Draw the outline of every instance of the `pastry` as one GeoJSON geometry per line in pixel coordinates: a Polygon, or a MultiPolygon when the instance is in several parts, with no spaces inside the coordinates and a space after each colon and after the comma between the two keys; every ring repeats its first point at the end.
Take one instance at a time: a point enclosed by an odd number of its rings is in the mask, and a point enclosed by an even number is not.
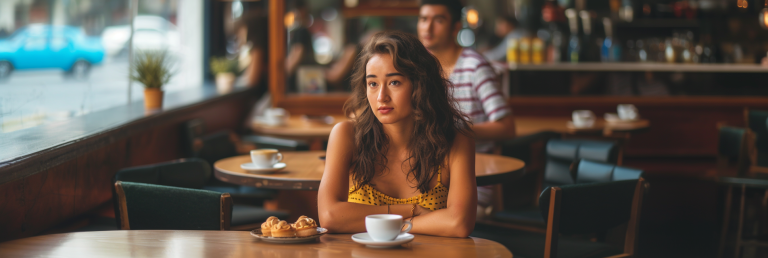
{"type": "Polygon", "coordinates": [[[294,228],[296,229],[296,236],[301,237],[305,237],[314,235],[318,233],[317,230],[317,225],[315,221],[311,218],[305,216],[301,216],[294,224],[294,228]]]}
{"type": "Polygon", "coordinates": [[[273,237],[280,238],[295,237],[295,235],[296,231],[293,226],[285,221],[280,220],[277,224],[273,225],[271,235],[273,237]]]}
{"type": "Polygon", "coordinates": [[[262,223],[261,227],[261,231],[263,236],[271,236],[272,226],[273,228],[274,224],[277,224],[279,220],[278,218],[274,216],[270,216],[266,221],[267,222],[262,223]]]}

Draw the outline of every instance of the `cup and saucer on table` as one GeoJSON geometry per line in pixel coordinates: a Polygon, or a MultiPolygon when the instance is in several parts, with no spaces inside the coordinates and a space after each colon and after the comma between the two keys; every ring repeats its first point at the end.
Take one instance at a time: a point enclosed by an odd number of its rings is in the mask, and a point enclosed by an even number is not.
{"type": "Polygon", "coordinates": [[[259,149],[255,150],[252,150],[250,154],[252,163],[247,163],[241,164],[241,168],[249,172],[262,174],[273,173],[279,171],[283,169],[287,166],[285,163],[281,163],[283,156],[277,149],[259,149]]]}
{"type": "Polygon", "coordinates": [[[282,126],[286,125],[289,117],[290,117],[289,112],[282,108],[270,108],[265,110],[263,116],[258,116],[254,118],[257,123],[269,126],[282,126]]]}
{"type": "Polygon", "coordinates": [[[414,235],[408,233],[412,227],[412,223],[409,221],[404,221],[402,215],[388,214],[366,215],[366,228],[367,232],[355,234],[350,238],[354,241],[372,248],[390,248],[399,246],[406,243],[410,242],[415,238],[414,235]],[[404,225],[408,225],[406,229],[402,229],[404,225]]]}
{"type": "Polygon", "coordinates": [[[609,123],[614,124],[635,122],[640,120],[639,117],[637,108],[631,104],[621,104],[617,106],[617,113],[606,113],[603,118],[609,123]]]}
{"type": "Polygon", "coordinates": [[[593,112],[589,110],[575,110],[572,114],[572,120],[567,122],[567,127],[572,128],[581,129],[585,129],[592,128],[595,124],[595,120],[596,122],[595,116],[593,112]]]}

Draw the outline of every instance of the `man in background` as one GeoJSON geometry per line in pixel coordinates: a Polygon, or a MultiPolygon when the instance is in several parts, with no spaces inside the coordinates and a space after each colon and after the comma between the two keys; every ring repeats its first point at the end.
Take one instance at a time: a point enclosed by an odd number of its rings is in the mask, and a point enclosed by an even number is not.
{"type": "MultiPolygon", "coordinates": [[[[452,92],[459,108],[473,123],[472,128],[475,134],[477,152],[488,153],[493,151],[494,141],[515,138],[515,125],[512,113],[500,91],[495,72],[486,59],[474,50],[470,48],[462,48],[456,41],[457,33],[461,29],[462,5],[458,0],[422,0],[420,10],[417,27],[418,36],[423,45],[434,55],[439,59],[444,72],[444,76],[452,82],[452,92]]],[[[491,187],[478,187],[478,218],[487,213],[485,209],[491,205],[491,187]]]]}

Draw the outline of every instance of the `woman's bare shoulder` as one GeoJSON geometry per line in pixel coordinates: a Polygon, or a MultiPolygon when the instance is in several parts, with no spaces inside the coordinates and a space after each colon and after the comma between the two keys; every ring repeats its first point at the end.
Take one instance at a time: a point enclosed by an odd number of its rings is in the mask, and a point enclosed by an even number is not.
{"type": "Polygon", "coordinates": [[[343,145],[348,146],[354,143],[354,123],[351,121],[344,121],[336,124],[333,128],[330,135],[329,140],[329,144],[335,143],[343,145]]]}
{"type": "Polygon", "coordinates": [[[346,120],[348,121],[343,121],[338,123],[334,126],[332,130],[331,135],[336,134],[349,135],[353,135],[354,131],[354,122],[352,121],[346,120]]]}
{"type": "Polygon", "coordinates": [[[470,136],[461,133],[457,133],[456,137],[454,139],[451,152],[454,153],[460,152],[459,153],[465,152],[474,153],[475,151],[475,143],[474,139],[470,136]]]}

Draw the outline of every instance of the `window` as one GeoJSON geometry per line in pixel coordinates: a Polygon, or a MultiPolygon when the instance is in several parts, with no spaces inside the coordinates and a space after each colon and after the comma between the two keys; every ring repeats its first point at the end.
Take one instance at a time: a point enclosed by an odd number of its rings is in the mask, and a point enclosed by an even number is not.
{"type": "Polygon", "coordinates": [[[175,61],[174,69],[176,73],[164,88],[166,94],[202,85],[203,57],[202,43],[203,27],[203,0],[2,0],[0,4],[0,134],[36,126],[51,121],[63,120],[112,107],[143,100],[143,85],[129,81],[129,54],[138,50],[167,50],[175,61]],[[131,39],[132,2],[139,3],[135,6],[134,33],[131,39]]]}

